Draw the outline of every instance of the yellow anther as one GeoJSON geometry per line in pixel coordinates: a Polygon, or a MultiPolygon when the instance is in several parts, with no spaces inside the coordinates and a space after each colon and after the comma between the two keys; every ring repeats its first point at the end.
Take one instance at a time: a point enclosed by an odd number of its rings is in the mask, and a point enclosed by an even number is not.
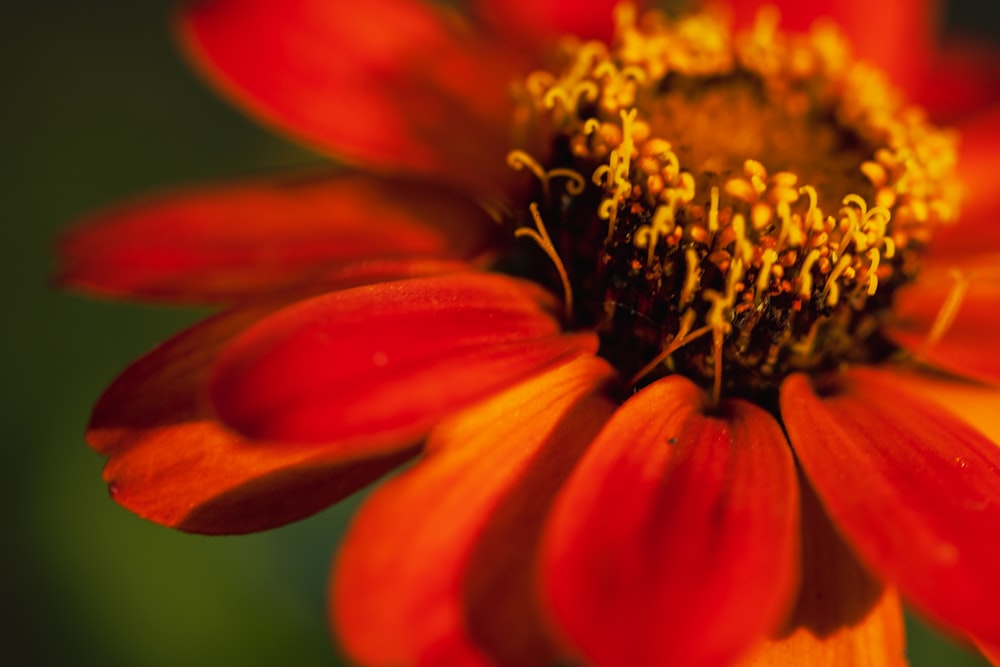
{"type": "Polygon", "coordinates": [[[750,213],[752,226],[757,230],[762,230],[770,224],[774,212],[769,204],[762,202],[758,202],[751,207],[750,213]]]}
{"type": "Polygon", "coordinates": [[[831,308],[836,306],[839,300],[840,294],[840,287],[838,283],[828,283],[828,284],[824,291],[826,304],[831,308]]]}
{"type": "MultiPolygon", "coordinates": [[[[602,164],[595,169],[592,175],[592,180],[595,185],[605,187],[610,185],[613,179],[613,170],[611,165],[606,164],[602,164]]],[[[612,155],[612,162],[616,162],[617,154],[613,152],[612,155]]]]}
{"type": "Polygon", "coordinates": [[[772,249],[767,249],[762,254],[761,260],[762,262],[756,282],[756,296],[758,304],[767,289],[770,282],[772,268],[778,258],[777,252],[772,249]]]}
{"type": "Polygon", "coordinates": [[[630,65],[623,68],[620,73],[621,79],[626,80],[630,80],[640,84],[645,83],[648,78],[645,70],[638,66],[634,65],[630,65]]]}
{"type": "Polygon", "coordinates": [[[718,232],[719,226],[719,191],[718,187],[712,186],[710,193],[710,207],[708,217],[708,230],[712,233],[718,232]]]}
{"type": "Polygon", "coordinates": [[[854,258],[851,254],[846,254],[840,257],[833,269],[827,277],[827,283],[833,282],[839,279],[840,277],[852,263],[854,258]]]}
{"type": "Polygon", "coordinates": [[[806,256],[799,274],[800,283],[798,293],[805,298],[811,295],[813,282],[812,271],[813,265],[820,259],[821,255],[820,250],[813,249],[806,256]]]}
{"type": "Polygon", "coordinates": [[[694,248],[689,248],[685,251],[686,269],[686,274],[679,301],[679,308],[684,309],[693,299],[700,283],[701,270],[700,267],[700,259],[697,252],[694,248]]]}
{"type": "Polygon", "coordinates": [[[547,90],[556,83],[556,78],[552,73],[542,70],[532,71],[526,78],[525,83],[525,88],[529,94],[536,98],[543,96],[547,90]]]}
{"type": "Polygon", "coordinates": [[[859,195],[852,193],[845,196],[842,201],[844,206],[856,206],[861,211],[861,219],[864,219],[868,210],[868,203],[859,195]]]}
{"type": "Polygon", "coordinates": [[[810,185],[806,185],[799,188],[798,192],[807,196],[809,202],[809,206],[806,215],[806,221],[810,227],[818,216],[821,220],[822,214],[818,209],[818,194],[815,188],[810,185]]]}
{"type": "Polygon", "coordinates": [[[789,203],[782,201],[777,204],[776,209],[780,224],[779,236],[776,245],[777,250],[781,251],[784,247],[786,240],[790,233],[792,225],[789,203]]]}
{"type": "Polygon", "coordinates": [[[756,160],[748,159],[744,163],[744,173],[749,179],[754,190],[758,196],[764,193],[767,188],[766,179],[767,181],[767,172],[763,164],[756,160]]]}
{"type": "Polygon", "coordinates": [[[881,188],[886,184],[888,177],[884,166],[875,161],[864,161],[860,167],[861,171],[868,179],[871,184],[876,188],[881,188]]]}
{"type": "MultiPolygon", "coordinates": [[[[842,210],[846,213],[847,227],[843,232],[840,242],[836,251],[837,256],[843,254],[852,240],[857,243],[859,242],[863,243],[863,236],[858,240],[855,233],[860,227],[862,220],[861,216],[854,208],[848,207],[842,210]]],[[[861,200],[863,205],[866,207],[864,200],[861,200]]],[[[860,252],[864,248],[858,248],[860,252]]]]}
{"type": "Polygon", "coordinates": [[[870,262],[868,270],[868,280],[867,295],[872,296],[876,293],[878,285],[878,278],[877,273],[880,262],[880,254],[878,248],[871,248],[868,253],[870,262]]]}
{"type": "Polygon", "coordinates": [[[657,207],[651,224],[640,226],[636,232],[634,242],[637,247],[647,247],[647,266],[652,264],[656,246],[660,238],[669,234],[674,229],[674,208],[673,203],[657,207]]]}
{"type": "Polygon", "coordinates": [[[891,218],[891,213],[887,208],[880,206],[875,206],[866,212],[863,221],[863,225],[862,229],[867,232],[873,230],[876,236],[876,240],[880,240],[885,234],[886,228],[891,218]]]}
{"type": "Polygon", "coordinates": [[[551,182],[552,178],[561,177],[567,179],[566,190],[567,194],[574,196],[581,195],[585,188],[585,179],[578,171],[568,168],[556,168],[546,172],[546,182],[551,182]]]}
{"type": "Polygon", "coordinates": [[[610,220],[611,217],[617,205],[614,199],[607,198],[608,199],[603,199],[598,208],[598,216],[602,219],[610,220]]]}
{"type": "Polygon", "coordinates": [[[798,181],[798,176],[795,172],[783,171],[774,174],[771,179],[775,186],[781,188],[794,188],[798,181]]]}
{"type": "Polygon", "coordinates": [[[599,130],[601,126],[600,121],[595,118],[590,118],[585,121],[583,128],[584,135],[589,135],[599,130]]]}
{"type": "Polygon", "coordinates": [[[727,274],[726,291],[726,297],[731,307],[735,302],[736,286],[743,277],[744,269],[743,261],[739,258],[735,258],[731,263],[727,274]]]}
{"type": "Polygon", "coordinates": [[[704,292],[704,299],[711,304],[705,318],[706,324],[716,330],[722,331],[724,333],[729,333],[732,328],[728,312],[732,305],[732,301],[725,295],[714,290],[706,289],[704,292]]]}
{"type": "Polygon", "coordinates": [[[689,203],[694,199],[696,190],[694,176],[688,172],[683,172],[678,175],[679,181],[679,185],[671,190],[676,194],[678,202],[686,204],[689,203]]]}
{"type": "Polygon", "coordinates": [[[561,103],[563,107],[566,111],[571,111],[575,110],[575,103],[571,102],[570,96],[565,89],[557,84],[548,90],[542,98],[542,102],[545,108],[551,110],[555,108],[557,102],[561,103]]]}
{"type": "Polygon", "coordinates": [[[550,192],[551,179],[560,177],[567,179],[566,192],[572,196],[578,196],[584,191],[585,181],[582,175],[575,170],[568,168],[558,168],[546,171],[531,155],[521,149],[516,149],[509,152],[507,156],[507,164],[512,168],[519,171],[527,168],[541,183],[546,197],[550,192]]]}
{"type": "Polygon", "coordinates": [[[531,171],[541,182],[545,183],[547,179],[545,170],[531,155],[524,151],[519,149],[515,149],[510,151],[507,155],[506,161],[509,167],[519,171],[525,169],[531,171]]]}
{"type": "Polygon", "coordinates": [[[745,265],[749,263],[753,252],[753,244],[746,238],[746,219],[742,213],[735,213],[730,222],[735,238],[734,243],[734,253],[742,259],[745,265]]]}
{"type": "Polygon", "coordinates": [[[580,98],[584,98],[589,102],[594,102],[600,94],[599,87],[593,82],[588,80],[577,83],[573,88],[571,92],[570,97],[573,103],[573,111],[577,110],[580,106],[580,98]]]}
{"type": "Polygon", "coordinates": [[[893,259],[895,255],[895,251],[896,245],[892,238],[888,237],[884,237],[882,240],[885,249],[884,256],[887,259],[893,259]]]}
{"type": "Polygon", "coordinates": [[[604,60],[596,65],[590,74],[595,78],[599,79],[606,78],[616,80],[619,78],[619,71],[615,63],[609,60],[604,60]]]}
{"type": "Polygon", "coordinates": [[[621,145],[618,150],[620,151],[620,169],[616,176],[623,178],[628,178],[630,171],[630,165],[633,151],[635,147],[632,132],[632,126],[637,116],[638,112],[636,108],[632,108],[627,111],[623,109],[620,113],[623,137],[621,145]]]}
{"type": "Polygon", "coordinates": [[[712,290],[705,290],[704,298],[711,303],[706,318],[707,326],[712,329],[714,366],[713,377],[713,404],[717,404],[721,396],[721,390],[723,363],[723,346],[725,336],[732,330],[730,310],[733,302],[725,295],[712,290]]]}
{"type": "Polygon", "coordinates": [[[747,203],[752,203],[756,201],[758,197],[751,183],[747,180],[740,178],[730,178],[724,185],[724,189],[727,195],[735,199],[738,199],[747,203]]]}

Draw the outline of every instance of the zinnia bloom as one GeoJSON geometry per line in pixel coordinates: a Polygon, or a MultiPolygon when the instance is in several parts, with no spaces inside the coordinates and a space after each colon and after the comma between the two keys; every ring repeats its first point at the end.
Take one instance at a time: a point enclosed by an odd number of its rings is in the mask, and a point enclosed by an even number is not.
{"type": "Polygon", "coordinates": [[[989,171],[1000,144],[1000,115],[965,123],[960,162],[957,133],[931,123],[935,113],[957,119],[994,93],[969,65],[940,73],[929,44],[929,8],[918,2],[842,3],[843,31],[795,3],[757,12],[752,3],[675,18],[623,4],[478,0],[465,14],[417,0],[208,0],[187,6],[179,19],[184,44],[203,73],[252,114],[354,167],[177,193],[105,212],[70,232],[60,246],[65,284],[107,296],[220,305],[220,312],[168,341],[126,369],[97,403],[88,442],[108,458],[104,476],[116,501],[151,521],[193,532],[236,533],[267,529],[321,510],[408,461],[413,464],[376,489],[358,514],[336,559],[330,592],[332,628],[348,654],[361,665],[680,665],[904,665],[900,598],[950,632],[989,649],[1000,645],[1000,538],[1000,447],[937,400],[953,389],[1000,383],[999,196],[989,171]],[[928,107],[912,107],[891,79],[928,107]]]}

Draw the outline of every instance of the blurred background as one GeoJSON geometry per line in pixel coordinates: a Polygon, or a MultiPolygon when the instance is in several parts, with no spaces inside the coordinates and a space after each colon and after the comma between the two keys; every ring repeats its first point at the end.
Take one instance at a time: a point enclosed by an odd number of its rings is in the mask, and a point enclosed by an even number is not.
{"type": "MultiPolygon", "coordinates": [[[[185,535],[144,522],[112,504],[100,479],[101,459],[84,446],[82,436],[91,406],[107,383],[131,360],[198,316],[199,312],[95,302],[56,291],[47,282],[52,266],[50,248],[56,231],[82,214],[116,200],[158,187],[263,173],[318,160],[256,127],[206,89],[175,53],[167,25],[173,3],[165,0],[91,0],[87,2],[5,3],[0,12],[0,223],[4,293],[0,359],[0,431],[4,448],[0,479],[0,666],[101,665],[105,667],[332,666],[343,664],[326,636],[324,593],[330,558],[357,499],[292,526],[256,536],[213,538],[185,535]]],[[[983,665],[987,664],[911,619],[910,652],[913,667],[983,665]]],[[[955,0],[948,5],[945,26],[998,40],[1000,29],[984,12],[998,9],[975,0],[955,0]]]]}

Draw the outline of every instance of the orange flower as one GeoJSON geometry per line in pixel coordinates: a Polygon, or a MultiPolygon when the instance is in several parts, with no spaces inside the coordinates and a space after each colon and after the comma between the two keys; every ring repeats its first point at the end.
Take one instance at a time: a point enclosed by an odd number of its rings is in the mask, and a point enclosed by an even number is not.
{"type": "MultiPolygon", "coordinates": [[[[607,3],[477,1],[466,14],[412,0],[340,3],[317,0],[209,0],[188,6],[179,21],[185,45],[203,72],[253,114],[357,168],[173,194],[105,213],[69,232],[60,246],[65,284],[108,296],[223,305],[221,312],[168,341],[129,367],[98,401],[87,441],[108,458],[104,476],[116,501],[149,520],[197,533],[238,533],[270,528],[321,510],[411,459],[416,463],[378,488],[359,512],[337,558],[331,589],[333,627],[350,656],[365,665],[549,665],[568,658],[596,665],[904,665],[899,596],[950,631],[989,647],[1000,646],[999,570],[1000,448],[938,404],[948,396],[1000,383],[998,194],[987,180],[1000,140],[1000,116],[990,111],[966,123],[957,172],[955,136],[906,103],[878,70],[853,56],[841,32],[795,3],[783,3],[785,33],[773,13],[740,1],[731,8],[736,30],[711,11],[677,19],[607,3]],[[958,226],[959,180],[967,189],[958,226]]],[[[959,118],[995,98],[975,59],[939,77],[930,44],[929,7],[891,2],[837,4],[845,32],[937,117],[959,118]]]]}

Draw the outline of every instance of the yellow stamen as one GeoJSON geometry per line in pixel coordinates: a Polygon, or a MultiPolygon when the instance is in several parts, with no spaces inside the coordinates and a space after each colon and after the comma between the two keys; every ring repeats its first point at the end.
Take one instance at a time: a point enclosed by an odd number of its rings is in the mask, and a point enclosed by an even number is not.
{"type": "Polygon", "coordinates": [[[953,268],[949,273],[954,282],[952,288],[936,316],[929,333],[916,355],[918,359],[926,355],[934,345],[938,343],[952,326],[961,306],[970,284],[970,277],[953,268]]]}
{"type": "Polygon", "coordinates": [[[538,209],[538,204],[533,202],[528,206],[537,229],[525,228],[518,228],[515,232],[515,238],[527,237],[532,239],[545,253],[553,263],[561,280],[564,292],[564,303],[567,320],[572,320],[573,314],[573,294],[571,284],[563,263],[553,245],[538,209]]]}

